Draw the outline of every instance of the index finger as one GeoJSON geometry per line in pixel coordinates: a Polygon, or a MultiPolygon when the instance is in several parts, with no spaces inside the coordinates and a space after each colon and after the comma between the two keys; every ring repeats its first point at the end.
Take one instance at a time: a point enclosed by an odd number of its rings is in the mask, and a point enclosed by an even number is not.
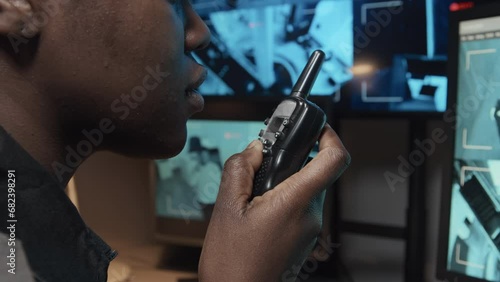
{"type": "Polygon", "coordinates": [[[294,174],[280,184],[274,189],[276,194],[283,193],[287,200],[295,206],[299,206],[308,205],[312,199],[325,189],[333,184],[349,165],[351,160],[350,156],[339,137],[331,127],[327,123],[320,137],[319,144],[319,152],[317,156],[303,168],[298,172],[294,174]]]}

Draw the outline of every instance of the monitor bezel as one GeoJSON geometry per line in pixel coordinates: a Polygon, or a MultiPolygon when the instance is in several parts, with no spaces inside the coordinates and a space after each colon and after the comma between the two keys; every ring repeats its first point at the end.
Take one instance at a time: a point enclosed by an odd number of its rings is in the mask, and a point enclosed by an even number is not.
{"type": "MultiPolygon", "coordinates": [[[[282,99],[282,97],[278,97],[248,100],[234,99],[229,99],[214,97],[205,100],[205,110],[193,116],[192,120],[245,121],[261,121],[264,129],[264,121],[273,111],[282,99]]],[[[190,220],[188,225],[185,220],[167,217],[161,217],[156,214],[156,208],[154,208],[154,229],[153,234],[156,241],[163,243],[168,243],[181,246],[198,247],[202,247],[209,220],[203,221],[190,220]]],[[[310,101],[321,107],[327,116],[328,122],[332,123],[332,105],[331,100],[327,97],[311,97],[310,101]]],[[[155,163],[151,161],[150,170],[150,195],[151,203],[156,203],[156,184],[157,172],[155,163]]],[[[258,136],[258,132],[255,132],[255,140],[258,136]]],[[[325,222],[329,216],[325,216],[325,222]]]]}
{"type": "Polygon", "coordinates": [[[439,228],[436,278],[447,281],[480,282],[489,282],[488,280],[480,279],[468,276],[464,274],[448,270],[447,266],[448,262],[448,258],[450,214],[453,172],[453,163],[455,147],[456,129],[457,124],[456,119],[457,113],[453,110],[457,103],[458,79],[458,68],[459,64],[458,60],[460,44],[459,27],[460,22],[477,19],[500,16],[500,3],[489,3],[469,9],[450,13],[449,51],[448,58],[448,101],[447,106],[448,110],[445,115],[445,129],[446,133],[449,137],[443,146],[446,156],[449,156],[449,161],[443,164],[443,184],[441,194],[440,224],[439,228]]]}

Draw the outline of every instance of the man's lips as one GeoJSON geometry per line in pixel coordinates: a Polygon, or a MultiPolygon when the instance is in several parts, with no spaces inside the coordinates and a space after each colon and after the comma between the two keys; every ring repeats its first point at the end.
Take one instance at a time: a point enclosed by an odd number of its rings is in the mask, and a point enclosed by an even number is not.
{"type": "Polygon", "coordinates": [[[206,79],[208,74],[206,69],[204,67],[201,72],[194,81],[193,81],[187,86],[186,91],[187,92],[191,91],[196,90],[201,86],[206,79]]]}
{"type": "Polygon", "coordinates": [[[206,79],[207,75],[207,70],[200,66],[198,73],[195,77],[197,77],[186,87],[185,94],[190,107],[190,115],[192,115],[203,110],[204,106],[204,99],[200,94],[197,89],[201,86],[206,79]]]}
{"type": "Polygon", "coordinates": [[[189,105],[189,116],[191,116],[194,114],[202,111],[204,107],[204,99],[197,90],[186,90],[185,94],[189,105]]]}
{"type": "Polygon", "coordinates": [[[188,53],[187,55],[189,58],[189,65],[191,65],[187,68],[191,70],[188,72],[192,75],[188,85],[185,90],[186,97],[189,104],[189,108],[190,116],[194,114],[203,110],[204,106],[204,100],[198,91],[198,89],[203,83],[206,79],[208,74],[207,69],[195,60],[192,53],[188,53]]]}

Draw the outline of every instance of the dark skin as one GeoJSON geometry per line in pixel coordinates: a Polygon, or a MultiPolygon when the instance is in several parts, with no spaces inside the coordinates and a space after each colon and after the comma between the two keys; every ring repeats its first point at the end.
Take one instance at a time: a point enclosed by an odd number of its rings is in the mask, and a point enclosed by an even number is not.
{"type": "MultiPolygon", "coordinates": [[[[181,151],[186,141],[186,122],[190,116],[202,108],[186,94],[187,90],[198,86],[205,74],[205,69],[193,61],[189,52],[208,46],[210,35],[208,29],[186,0],[175,1],[155,0],[142,1],[84,0],[50,0],[60,8],[45,24],[26,31],[20,30],[20,22],[27,22],[43,10],[42,5],[49,0],[0,0],[0,119],[0,123],[49,173],[56,175],[53,166],[54,162],[65,163],[66,147],[76,146],[84,137],[81,131],[98,128],[101,119],[110,119],[115,127],[114,131],[106,135],[94,150],[109,150],[129,156],[155,159],[173,157],[181,151]],[[163,80],[146,93],[148,97],[133,107],[129,102],[129,115],[119,112],[110,105],[124,93],[131,93],[135,87],[144,84],[147,67],[166,73],[163,80]],[[13,35],[30,37],[29,42],[21,44],[17,53],[7,39],[13,35]]],[[[230,158],[225,164],[221,186],[204,246],[199,268],[201,281],[278,281],[283,272],[304,261],[321,227],[322,200],[325,188],[330,186],[346,168],[350,160],[349,155],[334,131],[328,125],[321,135],[319,155],[303,169],[263,196],[250,200],[253,178],[262,161],[262,145],[258,142],[251,148],[230,158]]],[[[66,185],[75,171],[62,174],[61,184],[66,185]]]]}

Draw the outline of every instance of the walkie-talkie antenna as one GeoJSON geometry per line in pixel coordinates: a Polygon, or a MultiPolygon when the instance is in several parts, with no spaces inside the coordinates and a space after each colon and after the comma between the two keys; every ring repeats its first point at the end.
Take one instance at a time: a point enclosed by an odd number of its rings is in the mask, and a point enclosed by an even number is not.
{"type": "Polygon", "coordinates": [[[292,91],[291,96],[307,99],[313,87],[315,81],[318,75],[325,57],[325,53],[320,50],[315,50],[311,56],[307,64],[295,85],[292,91]]]}

